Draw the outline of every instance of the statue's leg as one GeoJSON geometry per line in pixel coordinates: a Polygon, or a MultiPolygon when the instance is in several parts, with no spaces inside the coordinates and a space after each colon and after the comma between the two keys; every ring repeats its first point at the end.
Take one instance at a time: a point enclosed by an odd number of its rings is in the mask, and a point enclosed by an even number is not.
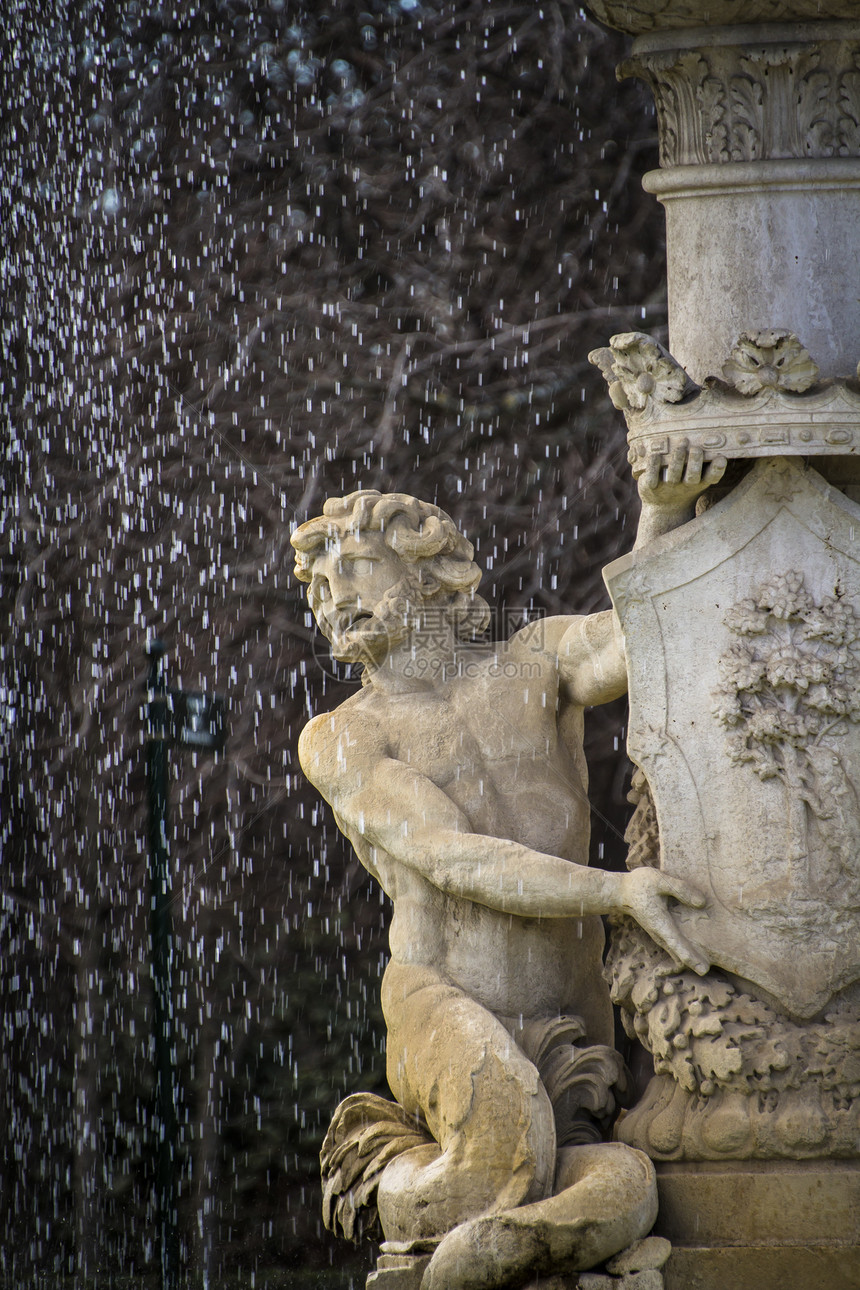
{"type": "Polygon", "coordinates": [[[497,1290],[524,1285],[536,1275],[549,1276],[558,1271],[581,1271],[593,1267],[648,1233],[657,1216],[657,1198],[654,1168],[645,1154],[617,1143],[569,1147],[559,1153],[558,1195],[501,1213],[475,1218],[452,1231],[438,1246],[424,1275],[420,1290],[497,1290]]]}
{"type": "Polygon", "coordinates": [[[550,1194],[555,1166],[555,1129],[551,1105],[535,1069],[499,1021],[490,1012],[430,970],[393,964],[387,969],[382,998],[388,1027],[388,1077],[393,1092],[406,1111],[421,1113],[438,1145],[418,1147],[402,1154],[385,1169],[379,1185],[377,1203],[383,1231],[388,1241],[436,1240],[467,1219],[533,1201],[550,1194]]]}

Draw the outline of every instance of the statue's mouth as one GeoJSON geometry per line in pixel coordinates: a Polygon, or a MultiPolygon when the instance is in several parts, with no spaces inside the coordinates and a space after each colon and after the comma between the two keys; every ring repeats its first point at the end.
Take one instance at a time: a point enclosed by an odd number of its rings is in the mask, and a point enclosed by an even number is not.
{"type": "Polygon", "coordinates": [[[345,661],[360,661],[373,648],[381,627],[380,623],[374,621],[374,614],[367,610],[341,612],[334,621],[330,621],[327,634],[334,656],[345,661]]]}
{"type": "Polygon", "coordinates": [[[338,615],[334,623],[335,632],[342,636],[350,632],[363,622],[371,619],[373,615],[370,611],[364,610],[348,611],[338,615]]]}

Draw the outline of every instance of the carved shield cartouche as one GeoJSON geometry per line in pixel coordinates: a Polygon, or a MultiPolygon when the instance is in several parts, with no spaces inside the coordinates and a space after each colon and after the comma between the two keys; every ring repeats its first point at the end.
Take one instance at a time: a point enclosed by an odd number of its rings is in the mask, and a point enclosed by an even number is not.
{"type": "Polygon", "coordinates": [[[629,753],[650,782],[660,827],[662,869],[696,884],[710,899],[704,913],[679,907],[675,917],[719,966],[759,986],[797,1018],[812,1018],[836,993],[860,977],[860,509],[800,462],[779,457],[761,461],[729,497],[689,524],[607,567],[605,578],[625,632],[630,696],[629,753]]]}

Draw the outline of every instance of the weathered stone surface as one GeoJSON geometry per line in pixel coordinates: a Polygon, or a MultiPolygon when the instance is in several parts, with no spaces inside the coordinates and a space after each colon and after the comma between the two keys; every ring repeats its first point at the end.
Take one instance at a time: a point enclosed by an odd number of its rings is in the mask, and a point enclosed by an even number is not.
{"type": "Polygon", "coordinates": [[[628,641],[631,710],[629,750],[650,783],[659,823],[662,868],[699,884],[711,897],[707,911],[679,910],[678,920],[719,966],[760,987],[795,1017],[812,1019],[829,1000],[860,976],[860,816],[852,785],[860,781],[860,711],[855,700],[860,678],[860,553],[856,541],[860,509],[826,484],[817,473],[783,459],[760,463],[729,497],[688,527],[607,568],[606,578],[628,641]]]}
{"type": "Polygon", "coordinates": [[[650,1227],[654,1196],[645,1154],[592,1141],[610,1119],[624,1076],[608,1043],[607,999],[597,983],[598,913],[610,913],[617,930],[607,969],[626,1024],[653,1055],[656,1074],[643,1099],[616,1127],[619,1140],[665,1160],[737,1161],[851,1157],[860,1142],[860,654],[860,509],[801,463],[771,457],[780,446],[800,457],[860,452],[856,349],[860,326],[860,25],[838,0],[716,0],[703,11],[685,0],[599,0],[595,12],[642,34],[626,69],[650,81],[657,101],[663,169],[645,182],[667,207],[670,352],[651,338],[629,332],[594,354],[628,420],[644,511],[638,551],[606,572],[625,643],[622,651],[610,617],[553,620],[469,657],[462,639],[483,613],[470,548],[443,513],[407,498],[368,494],[335,501],[293,537],[316,618],[339,658],[365,664],[364,693],[310,724],[302,736],[301,759],[365,866],[393,896],[392,957],[383,988],[394,1109],[362,1096],[337,1112],[324,1147],[327,1218],[356,1231],[365,1209],[405,1251],[375,1276],[412,1275],[404,1247],[415,1241],[438,1243],[421,1275],[421,1290],[467,1290],[525,1284],[539,1267],[563,1284],[570,1269],[606,1268],[619,1290],[687,1289],[841,1285],[857,1266],[857,1238],[792,1228],[805,1187],[807,1216],[832,1192],[832,1173],[735,1172],[731,1202],[718,1214],[725,1183],[705,1167],[680,1197],[666,1181],[665,1230],[678,1228],[676,1250],[657,1240],[616,1254],[650,1227]],[[625,657],[631,687],[630,752],[639,767],[628,876],[589,873],[582,862],[587,831],[580,710],[624,690],[625,657]],[[726,456],[764,456],[732,494],[674,535],[693,495],[722,473],[726,456]],[[655,522],[652,506],[661,482],[674,491],[687,489],[655,522]]]}
{"type": "Polygon", "coordinates": [[[369,1275],[366,1284],[367,1290],[420,1290],[422,1279],[431,1256],[387,1255],[383,1254],[378,1258],[376,1270],[369,1275]]]}
{"type": "MultiPolygon", "coordinates": [[[[640,1103],[617,1124],[617,1136],[665,1160],[715,1162],[663,1167],[659,1228],[674,1244],[663,1271],[669,1290],[846,1290],[860,1286],[857,1179],[860,1130],[860,686],[860,509],[796,465],[758,465],[732,496],[680,533],[617,566],[614,599],[625,629],[631,694],[630,750],[638,766],[628,862],[680,873],[709,891],[707,908],[680,912],[679,920],[715,964],[704,980],[679,969],[630,922],[617,923],[607,967],[627,1028],[653,1053],[656,1074],[640,1103]]],[[[657,101],[661,168],[644,183],[666,206],[670,353],[649,338],[626,334],[594,354],[628,423],[634,473],[647,472],[685,441],[707,457],[844,456],[860,451],[860,409],[856,381],[860,308],[857,231],[860,212],[860,15],[853,4],[662,0],[602,1],[591,6],[600,17],[640,36],[622,72],[646,79],[657,101]]]]}
{"type": "Polygon", "coordinates": [[[825,378],[851,378],[856,372],[860,326],[856,231],[860,201],[860,160],[851,155],[803,161],[779,160],[684,166],[649,172],[642,183],[663,203],[666,212],[670,350],[694,381],[702,385],[707,378],[719,376],[740,333],[780,328],[799,336],[825,378]],[[844,275],[834,277],[831,263],[846,265],[844,275]]]}
{"type": "Polygon", "coordinates": [[[710,1165],[661,1165],[658,1177],[661,1210],[656,1228],[672,1240],[672,1255],[664,1270],[667,1290],[725,1290],[782,1290],[786,1285],[807,1290],[848,1290],[860,1285],[860,1158],[850,1162],[781,1162],[710,1165]]]}
{"type": "Polygon", "coordinates": [[[531,1283],[522,1290],[579,1290],[579,1284],[576,1273],[566,1276],[553,1276],[546,1278],[540,1278],[531,1283]]]}
{"type": "MultiPolygon", "coordinates": [[[[671,30],[640,37],[620,71],[643,78],[654,92],[659,128],[661,169],[646,176],[643,184],[666,208],[670,351],[695,382],[720,375],[739,334],[781,329],[801,337],[824,378],[852,378],[857,367],[856,337],[860,331],[860,270],[857,266],[856,237],[860,199],[860,24],[854,5],[851,22],[792,24],[775,20],[796,16],[796,5],[772,3],[773,25],[671,30]]],[[[724,3],[706,8],[709,25],[717,12],[737,9],[740,22],[747,23],[758,6],[724,3]]],[[[836,17],[835,6],[812,5],[816,18],[836,17]]],[[[656,4],[660,21],[679,6],[656,4]]]]}
{"type": "Polygon", "coordinates": [[[806,393],[817,381],[821,372],[796,336],[782,329],[742,332],[723,367],[723,377],[743,395],[755,395],[766,389],[776,389],[796,393],[806,393]]]}
{"type": "Polygon", "coordinates": [[[620,1277],[617,1283],[617,1290],[664,1290],[664,1280],[661,1272],[653,1269],[626,1273],[620,1277]]]}
{"type": "Polygon", "coordinates": [[[771,1290],[798,1287],[802,1290],[853,1290],[860,1282],[860,1161],[849,1164],[777,1162],[728,1165],[661,1165],[659,1174],[660,1212],[657,1228],[672,1240],[672,1255],[664,1270],[667,1290],[771,1290]]]}
{"type": "Polygon", "coordinates": [[[856,19],[857,13],[855,0],[712,0],[705,6],[701,0],[589,0],[588,7],[602,22],[631,34],[712,25],[777,23],[829,19],[856,19]]]}
{"type": "Polygon", "coordinates": [[[672,1249],[671,1242],[664,1237],[650,1236],[641,1240],[607,1261],[607,1271],[615,1275],[658,1269],[664,1265],[669,1257],[672,1249]]]}
{"type": "Polygon", "coordinates": [[[797,336],[774,328],[759,332],[744,332],[736,339],[721,368],[725,379],[713,379],[703,388],[692,382],[671,354],[651,337],[643,333],[625,333],[611,338],[609,345],[590,352],[589,359],[602,370],[614,405],[625,413],[633,472],[637,475],[653,452],[661,453],[666,460],[675,447],[701,450],[706,458],[747,459],[784,455],[835,459],[841,463],[860,452],[860,393],[854,380],[819,382],[818,368],[797,336]]]}
{"type": "Polygon", "coordinates": [[[823,1248],[812,1245],[799,1245],[782,1249],[763,1246],[677,1249],[665,1270],[665,1290],[744,1290],[823,1290],[856,1290],[860,1282],[860,1248],[823,1248]]]}
{"type": "MultiPolygon", "coordinates": [[[[440,509],[404,496],[365,492],[327,502],[323,515],[294,533],[298,575],[308,583],[311,608],[338,658],[364,664],[364,688],[334,712],[315,718],[300,737],[300,763],[330,804],[360,859],[394,899],[390,958],[383,985],[389,1083],[399,1105],[358,1093],[338,1108],[323,1147],[325,1220],[354,1236],[380,1220],[387,1243],[439,1242],[422,1277],[423,1290],[511,1285],[535,1269],[589,1269],[650,1230],[655,1214],[654,1168],[642,1153],[602,1141],[626,1081],[622,1061],[611,1047],[612,1017],[600,964],[601,912],[630,913],[685,964],[705,970],[701,956],[676,933],[668,899],[698,902],[699,892],[652,869],[622,876],[587,869],[588,810],[582,743],[582,708],[622,694],[627,678],[612,614],[545,620],[498,646],[475,645],[470,638],[487,617],[470,545],[440,509]]],[[[643,496],[648,533],[671,527],[720,471],[682,453],[664,481],[648,476],[643,496]]],[[[412,1275],[413,1268],[386,1264],[376,1276],[412,1275]]]]}
{"type": "Polygon", "coordinates": [[[658,1171],[660,1206],[657,1230],[671,1241],[674,1253],[683,1245],[707,1246],[764,1244],[769,1246],[828,1245],[860,1246],[860,1157],[851,1162],[751,1162],[703,1165],[660,1164],[658,1171]]]}
{"type": "Polygon", "coordinates": [[[860,22],[832,25],[824,22],[791,29],[782,24],[753,31],[746,27],[673,33],[637,40],[632,57],[619,68],[621,74],[642,77],[652,89],[657,104],[661,167],[848,157],[860,155],[860,80],[857,75],[857,57],[860,52],[860,22]]]}
{"type": "Polygon", "coordinates": [[[590,1272],[580,1273],[577,1284],[577,1290],[617,1290],[617,1279],[610,1276],[599,1273],[590,1272]]]}
{"type": "Polygon", "coordinates": [[[630,924],[618,928],[608,963],[615,997],[633,1031],[653,1054],[657,1075],[640,1104],[618,1125],[618,1137],[663,1159],[699,1159],[854,1156],[860,1136],[860,1083],[856,1076],[860,1041],[860,901],[860,818],[853,787],[860,777],[860,726],[855,673],[860,666],[860,580],[855,535],[860,529],[860,510],[809,469],[776,460],[758,465],[730,497],[687,529],[606,571],[627,637],[631,696],[630,749],[649,783],[656,815],[643,834],[660,855],[634,844],[635,863],[658,864],[701,885],[710,894],[707,910],[679,912],[678,919],[717,965],[705,979],[679,970],[630,924]]]}

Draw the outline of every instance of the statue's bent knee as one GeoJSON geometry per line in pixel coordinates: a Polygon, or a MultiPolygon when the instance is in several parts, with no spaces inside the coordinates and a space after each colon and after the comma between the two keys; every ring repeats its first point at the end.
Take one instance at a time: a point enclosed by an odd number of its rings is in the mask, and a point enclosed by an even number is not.
{"type": "Polygon", "coordinates": [[[533,1065],[520,1051],[500,1023],[473,1001],[463,998],[461,1010],[471,1015],[458,1018],[457,1028],[433,1006],[424,1017],[424,1030],[430,1021],[447,1023],[437,1028],[437,1042],[418,1048],[408,1043],[410,1026],[393,1028],[390,1043],[393,1087],[402,1105],[413,1107],[422,1115],[439,1147],[417,1147],[397,1158],[386,1169],[380,1182],[377,1201],[383,1230],[388,1240],[423,1240],[439,1237],[466,1219],[538,1200],[550,1194],[555,1166],[556,1137],[552,1106],[533,1065]],[[456,1047],[441,1036],[457,1035],[456,1047]],[[463,1034],[469,1034],[472,1042],[463,1044],[463,1034]]]}
{"type": "Polygon", "coordinates": [[[591,1267],[648,1233],[657,1215],[656,1179],[653,1167],[645,1154],[612,1142],[565,1148],[560,1154],[557,1185],[563,1189],[550,1198],[499,1213],[481,1216],[454,1229],[439,1245],[425,1273],[421,1290],[480,1290],[488,1286],[519,1286],[527,1272],[549,1275],[559,1271],[580,1271],[591,1267]]]}

